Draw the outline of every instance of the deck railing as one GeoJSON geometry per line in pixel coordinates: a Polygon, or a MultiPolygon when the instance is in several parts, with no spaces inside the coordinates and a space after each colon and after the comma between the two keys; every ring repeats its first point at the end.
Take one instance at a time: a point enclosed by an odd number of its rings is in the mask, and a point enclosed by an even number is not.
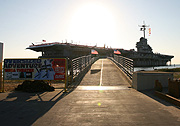
{"type": "Polygon", "coordinates": [[[76,58],[72,60],[72,68],[73,78],[79,74],[81,72],[87,67],[93,63],[99,58],[97,57],[91,57],[91,55],[87,55],[89,56],[84,56],[76,58]]]}
{"type": "Polygon", "coordinates": [[[133,60],[125,57],[121,56],[114,55],[114,59],[113,57],[107,57],[117,64],[120,69],[132,80],[132,76],[134,71],[133,62],[133,60]]]}

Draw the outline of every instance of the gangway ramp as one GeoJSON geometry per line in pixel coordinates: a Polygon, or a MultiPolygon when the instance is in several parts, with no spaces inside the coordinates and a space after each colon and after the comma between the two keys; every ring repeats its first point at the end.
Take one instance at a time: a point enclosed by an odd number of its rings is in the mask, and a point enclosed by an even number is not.
{"type": "Polygon", "coordinates": [[[33,125],[35,126],[44,125],[79,126],[180,126],[180,110],[177,108],[159,99],[157,101],[146,92],[149,95],[146,95],[141,92],[139,92],[132,88],[127,88],[130,86],[121,72],[109,59],[99,59],[93,64],[88,72],[84,77],[77,88],[76,88],[65,97],[61,100],[56,103],[49,111],[36,121],[33,125]]]}
{"type": "Polygon", "coordinates": [[[113,90],[124,89],[128,89],[130,86],[128,82],[121,71],[119,70],[111,60],[107,59],[99,59],[93,64],[88,72],[84,77],[81,82],[78,88],[79,89],[83,89],[96,90],[94,89],[100,90],[98,89],[107,90],[113,90]],[[91,87],[93,86],[99,86],[97,87],[91,87]],[[99,87],[100,86],[102,87],[99,87]]]}

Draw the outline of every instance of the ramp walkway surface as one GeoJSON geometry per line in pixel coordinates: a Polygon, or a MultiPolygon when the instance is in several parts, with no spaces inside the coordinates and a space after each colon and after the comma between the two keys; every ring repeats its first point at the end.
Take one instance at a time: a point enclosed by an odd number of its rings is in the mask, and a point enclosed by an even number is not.
{"type": "Polygon", "coordinates": [[[110,60],[106,59],[100,59],[94,63],[91,68],[84,77],[77,88],[72,91],[68,93],[64,93],[62,89],[57,89],[53,92],[33,93],[14,92],[0,93],[0,122],[2,126],[14,125],[23,126],[27,125],[42,126],[109,126],[180,126],[180,109],[164,101],[153,96],[151,91],[140,92],[128,87],[130,86],[126,80],[123,75],[119,70],[110,60]]]}

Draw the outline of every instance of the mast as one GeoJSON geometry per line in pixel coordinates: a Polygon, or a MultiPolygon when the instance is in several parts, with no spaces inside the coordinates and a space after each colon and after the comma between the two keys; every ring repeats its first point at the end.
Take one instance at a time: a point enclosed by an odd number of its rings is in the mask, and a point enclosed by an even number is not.
{"type": "Polygon", "coordinates": [[[140,28],[141,26],[140,31],[143,31],[144,37],[145,39],[145,33],[146,27],[149,27],[151,25],[147,25],[146,26],[145,21],[143,21],[143,25],[138,25],[140,28]]]}

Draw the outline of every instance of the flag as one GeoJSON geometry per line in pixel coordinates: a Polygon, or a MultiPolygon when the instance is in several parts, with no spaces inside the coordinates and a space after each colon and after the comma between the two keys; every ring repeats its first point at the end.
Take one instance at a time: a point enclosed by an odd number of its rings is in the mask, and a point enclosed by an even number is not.
{"type": "Polygon", "coordinates": [[[42,42],[46,42],[46,40],[42,40],[42,42]]]}
{"type": "Polygon", "coordinates": [[[151,34],[151,28],[149,28],[149,37],[151,34]]]}
{"type": "Polygon", "coordinates": [[[114,54],[121,54],[121,52],[117,50],[114,50],[114,54]]]}
{"type": "Polygon", "coordinates": [[[98,54],[98,52],[97,51],[92,49],[91,52],[91,54],[98,54]]]}

